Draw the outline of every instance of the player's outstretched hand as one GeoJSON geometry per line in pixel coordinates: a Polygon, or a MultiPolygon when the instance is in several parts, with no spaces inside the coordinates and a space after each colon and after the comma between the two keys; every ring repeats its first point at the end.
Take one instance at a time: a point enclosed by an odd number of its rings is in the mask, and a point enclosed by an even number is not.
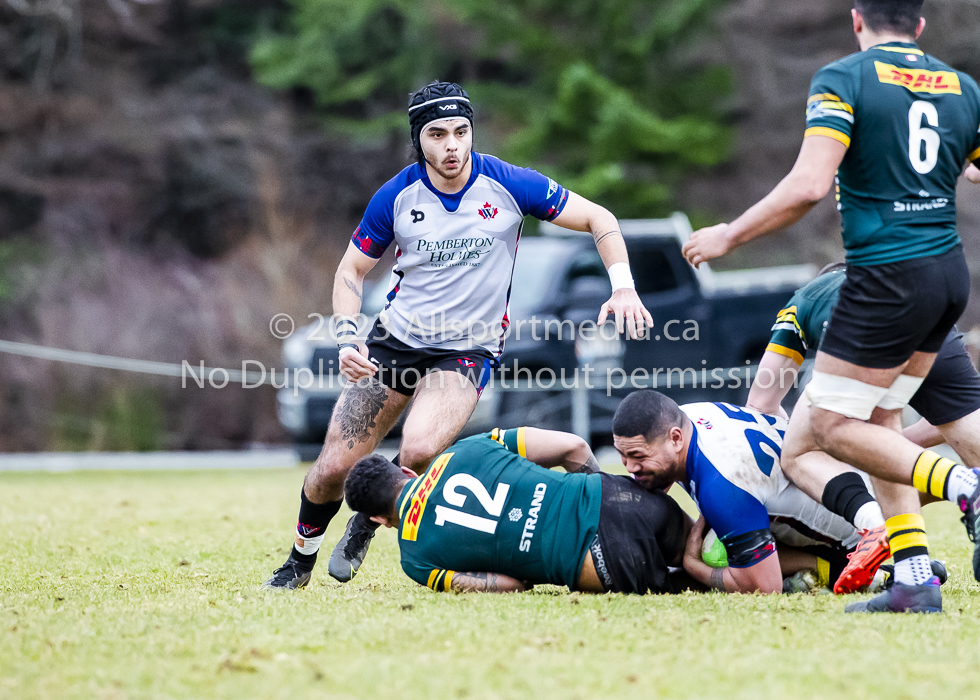
{"type": "Polygon", "coordinates": [[[688,560],[692,560],[697,563],[701,563],[702,550],[705,533],[707,528],[707,524],[702,514],[692,527],[687,539],[684,556],[685,567],[686,569],[688,560]]]}
{"type": "Polygon", "coordinates": [[[967,179],[971,182],[976,184],[980,184],[980,169],[975,165],[971,163],[967,168],[964,174],[967,179]]]}
{"type": "Polygon", "coordinates": [[[703,262],[719,257],[727,253],[730,247],[726,234],[728,223],[722,223],[714,226],[703,228],[693,233],[682,249],[683,254],[690,264],[696,268],[703,262]]]}
{"type": "Polygon", "coordinates": [[[623,334],[625,325],[632,339],[637,339],[645,334],[646,327],[653,328],[653,320],[651,315],[641,302],[634,289],[622,288],[615,291],[607,302],[602,305],[599,313],[597,322],[600,327],[611,312],[614,316],[618,333],[623,334]]]}
{"type": "Polygon", "coordinates": [[[376,365],[369,361],[367,346],[360,342],[356,351],[352,348],[342,348],[340,354],[339,369],[342,375],[349,381],[355,382],[366,377],[370,377],[375,375],[378,369],[376,365]]]}

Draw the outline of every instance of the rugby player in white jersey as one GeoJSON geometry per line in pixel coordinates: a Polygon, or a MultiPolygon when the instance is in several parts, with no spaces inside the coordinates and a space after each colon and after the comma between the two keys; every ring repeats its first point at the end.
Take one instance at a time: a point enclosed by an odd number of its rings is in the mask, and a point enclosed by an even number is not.
{"type": "Polygon", "coordinates": [[[696,581],[721,591],[775,593],[783,590],[783,576],[805,569],[817,570],[825,587],[838,579],[861,536],[854,525],[817,502],[789,482],[779,466],[786,420],[724,403],[694,403],[681,406],[659,392],[647,389],[633,392],[620,403],[613,419],[613,440],[627,470],[647,489],[664,489],[678,481],[697,503],[703,518],[690,533],[683,566],[696,581]],[[713,529],[726,550],[728,567],[711,569],[701,558],[704,521],[713,529]]]}
{"type": "MultiPolygon", "coordinates": [[[[342,504],[345,477],[359,459],[372,452],[411,402],[399,450],[399,463],[421,473],[453,440],[469,418],[502,353],[513,268],[524,218],[527,214],[572,230],[590,231],[611,278],[613,293],[597,314],[600,325],[612,313],[619,331],[638,338],[653,321],[634,290],[625,246],[615,215],[540,174],[473,151],[473,113],[467,93],[455,83],[434,82],[411,95],[409,119],[417,162],[405,168],[374,195],[337,270],[332,294],[342,374],[350,381],[337,401],[321,454],[305,478],[293,549],[285,562],[263,586],[293,590],[307,585],[327,526],[342,504]],[[365,341],[358,339],[357,324],[364,278],[392,242],[397,246],[387,305],[365,341]]],[[[330,558],[327,571],[339,581],[349,581],[361,565],[377,525],[356,514],[330,558]]]]}
{"type": "MultiPolygon", "coordinates": [[[[613,442],[628,472],[647,489],[664,489],[677,481],[692,496],[701,512],[701,521],[690,531],[683,560],[686,572],[703,585],[727,592],[792,592],[800,589],[784,585],[784,577],[805,570],[815,570],[820,587],[833,587],[835,592],[849,592],[869,584],[882,561],[864,561],[865,572],[854,566],[853,555],[862,538],[851,517],[835,512],[791,483],[780,468],[787,423],[782,417],[724,403],[692,403],[681,406],[658,391],[647,389],[632,392],[619,404],[613,418],[613,442]],[[701,560],[705,526],[712,528],[726,551],[727,567],[713,568],[701,560]],[[849,568],[857,577],[841,590],[841,578],[849,568]]],[[[866,480],[859,478],[860,487],[852,486],[845,495],[852,505],[867,504],[864,517],[873,525],[885,523],[866,480]]],[[[831,461],[811,465],[827,483],[848,467],[831,461]]],[[[943,563],[932,561],[931,567],[941,582],[947,580],[943,563]]]]}

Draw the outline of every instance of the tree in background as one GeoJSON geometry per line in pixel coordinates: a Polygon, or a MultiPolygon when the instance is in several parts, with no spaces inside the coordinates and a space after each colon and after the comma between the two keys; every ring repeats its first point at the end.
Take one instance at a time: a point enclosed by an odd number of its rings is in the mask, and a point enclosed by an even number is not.
{"type": "Polygon", "coordinates": [[[663,215],[672,209],[671,188],[686,172],[723,162],[729,154],[729,130],[723,125],[718,105],[730,90],[727,70],[701,63],[696,48],[708,40],[708,21],[720,0],[482,0],[293,0],[288,31],[259,39],[251,54],[257,78],[269,87],[305,91],[331,128],[354,137],[388,136],[407,142],[404,112],[409,92],[434,79],[459,81],[471,93],[478,123],[477,148],[538,169],[586,197],[600,201],[625,218],[663,215]]]}

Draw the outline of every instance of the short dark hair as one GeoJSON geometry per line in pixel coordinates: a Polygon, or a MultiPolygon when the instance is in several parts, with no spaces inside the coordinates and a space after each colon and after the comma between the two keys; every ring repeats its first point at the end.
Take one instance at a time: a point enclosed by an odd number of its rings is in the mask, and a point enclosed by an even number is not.
{"type": "Polygon", "coordinates": [[[354,465],[345,482],[344,492],[349,508],[370,517],[390,514],[398,494],[398,486],[405,478],[400,469],[387,459],[377,454],[372,454],[362,458],[354,465]]]}
{"type": "Polygon", "coordinates": [[[643,389],[632,392],[621,401],[616,410],[613,417],[612,431],[615,436],[626,437],[644,436],[646,442],[651,443],[664,437],[672,427],[682,427],[687,419],[675,401],[661,393],[652,389],[643,389]]]}
{"type": "Polygon", "coordinates": [[[905,36],[914,38],[920,17],[923,0],[855,0],[855,8],[862,16],[870,29],[875,32],[890,31],[905,36]]]}

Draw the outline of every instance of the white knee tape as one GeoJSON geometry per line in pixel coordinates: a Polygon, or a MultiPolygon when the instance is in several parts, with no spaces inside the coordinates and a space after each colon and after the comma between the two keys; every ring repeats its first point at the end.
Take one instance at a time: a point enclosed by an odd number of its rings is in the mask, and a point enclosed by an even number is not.
{"type": "Polygon", "coordinates": [[[925,377],[918,377],[902,374],[897,377],[883,398],[879,401],[878,406],[883,409],[890,410],[900,409],[904,408],[915,394],[923,382],[925,377]]]}
{"type": "Polygon", "coordinates": [[[844,416],[861,420],[868,420],[875,408],[888,391],[887,388],[874,386],[855,379],[814,371],[811,380],[806,388],[806,395],[812,406],[837,413],[844,416]]]}

